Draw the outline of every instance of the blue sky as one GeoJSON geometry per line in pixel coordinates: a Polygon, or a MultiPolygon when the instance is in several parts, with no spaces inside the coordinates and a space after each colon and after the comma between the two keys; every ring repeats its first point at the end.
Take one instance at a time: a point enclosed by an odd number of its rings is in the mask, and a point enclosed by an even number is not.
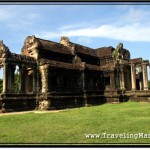
{"type": "Polygon", "coordinates": [[[0,39],[9,47],[12,52],[16,53],[20,53],[25,39],[29,35],[34,35],[38,37],[57,42],[59,42],[61,36],[66,36],[70,38],[70,41],[87,46],[94,48],[97,48],[105,46],[111,46],[116,47],[119,42],[123,43],[125,48],[129,50],[131,54],[131,58],[143,57],[143,59],[148,59],[149,61],[150,55],[150,5],[132,5],[134,4],[127,5],[122,5],[51,5],[0,5],[0,39]]]}

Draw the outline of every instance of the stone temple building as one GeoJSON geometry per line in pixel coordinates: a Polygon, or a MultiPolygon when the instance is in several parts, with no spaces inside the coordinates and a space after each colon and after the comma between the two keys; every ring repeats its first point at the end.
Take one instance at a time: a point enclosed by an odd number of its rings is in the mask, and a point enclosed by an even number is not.
{"type": "Polygon", "coordinates": [[[148,90],[148,83],[147,66],[149,66],[149,61],[141,58],[130,59],[130,51],[124,48],[122,43],[119,43],[116,48],[111,47],[103,47],[95,49],[91,48],[71,42],[68,37],[61,37],[60,43],[38,38],[34,36],[28,36],[25,40],[21,53],[22,54],[13,54],[10,50],[1,40],[0,45],[0,66],[3,71],[3,90],[0,94],[0,108],[6,110],[19,111],[37,109],[44,109],[48,110],[55,109],[61,109],[75,107],[79,107],[91,105],[99,105],[107,102],[116,103],[127,101],[141,101],[150,102],[150,93],[148,90]],[[15,78],[15,71],[18,67],[19,83],[19,91],[15,92],[14,86],[15,78]]]}

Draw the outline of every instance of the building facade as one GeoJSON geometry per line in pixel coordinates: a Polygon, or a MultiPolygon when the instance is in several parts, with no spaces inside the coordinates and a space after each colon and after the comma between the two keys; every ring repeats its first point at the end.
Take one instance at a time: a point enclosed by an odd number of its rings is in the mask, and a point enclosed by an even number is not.
{"type": "Polygon", "coordinates": [[[141,58],[131,59],[129,50],[123,48],[123,44],[119,43],[116,48],[111,47],[105,47],[94,49],[71,42],[67,37],[61,37],[60,43],[58,43],[38,38],[34,36],[28,36],[25,40],[24,45],[20,54],[14,54],[9,49],[1,40],[0,45],[0,66],[3,71],[3,90],[0,99],[0,106],[2,109],[19,111],[20,110],[43,109],[49,110],[52,109],[59,109],[92,105],[96,105],[108,102],[117,103],[130,100],[133,101],[142,101],[149,102],[150,94],[148,88],[148,83],[147,66],[149,66],[149,61],[141,58]],[[17,92],[15,90],[15,86],[16,68],[18,68],[19,88],[17,92]]]}

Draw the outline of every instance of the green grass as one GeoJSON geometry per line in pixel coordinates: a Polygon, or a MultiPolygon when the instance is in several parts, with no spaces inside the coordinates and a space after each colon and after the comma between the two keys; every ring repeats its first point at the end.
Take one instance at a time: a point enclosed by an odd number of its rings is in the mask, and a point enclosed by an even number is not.
{"type": "Polygon", "coordinates": [[[0,116],[0,143],[61,143],[68,143],[72,144],[83,143],[96,143],[94,144],[103,143],[150,143],[150,138],[127,139],[123,138],[114,138],[116,139],[110,138],[86,138],[84,134],[104,134],[102,133],[117,134],[125,133],[132,134],[141,133],[150,134],[150,103],[146,103],[126,102],[128,103],[114,104],[106,104],[98,106],[77,108],[73,109],[67,109],[61,112],[41,113],[32,113],[34,112],[24,114],[8,115],[0,116]]]}

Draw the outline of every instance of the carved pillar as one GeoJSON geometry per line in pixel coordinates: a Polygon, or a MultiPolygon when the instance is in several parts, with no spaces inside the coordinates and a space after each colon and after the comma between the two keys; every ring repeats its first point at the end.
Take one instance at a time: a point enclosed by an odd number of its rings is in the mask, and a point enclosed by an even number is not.
{"type": "Polygon", "coordinates": [[[8,69],[8,65],[9,64],[5,63],[3,65],[3,93],[8,93],[8,71],[9,73],[8,69]]]}
{"type": "Polygon", "coordinates": [[[139,68],[139,80],[140,90],[143,90],[143,80],[142,69],[142,65],[140,65],[139,68]]]}
{"type": "Polygon", "coordinates": [[[143,65],[143,82],[144,90],[148,90],[148,82],[147,69],[147,64],[145,63],[141,64],[143,65]]]}
{"type": "Polygon", "coordinates": [[[136,90],[136,84],[135,71],[135,65],[133,64],[131,64],[131,80],[132,90],[136,90]]]}
{"type": "Polygon", "coordinates": [[[46,93],[48,90],[48,66],[46,65],[42,66],[40,66],[41,77],[42,89],[42,93],[46,93]]]}
{"type": "Polygon", "coordinates": [[[121,90],[125,89],[125,85],[124,76],[124,72],[123,67],[121,67],[120,72],[120,89],[123,89],[121,90]]]}

